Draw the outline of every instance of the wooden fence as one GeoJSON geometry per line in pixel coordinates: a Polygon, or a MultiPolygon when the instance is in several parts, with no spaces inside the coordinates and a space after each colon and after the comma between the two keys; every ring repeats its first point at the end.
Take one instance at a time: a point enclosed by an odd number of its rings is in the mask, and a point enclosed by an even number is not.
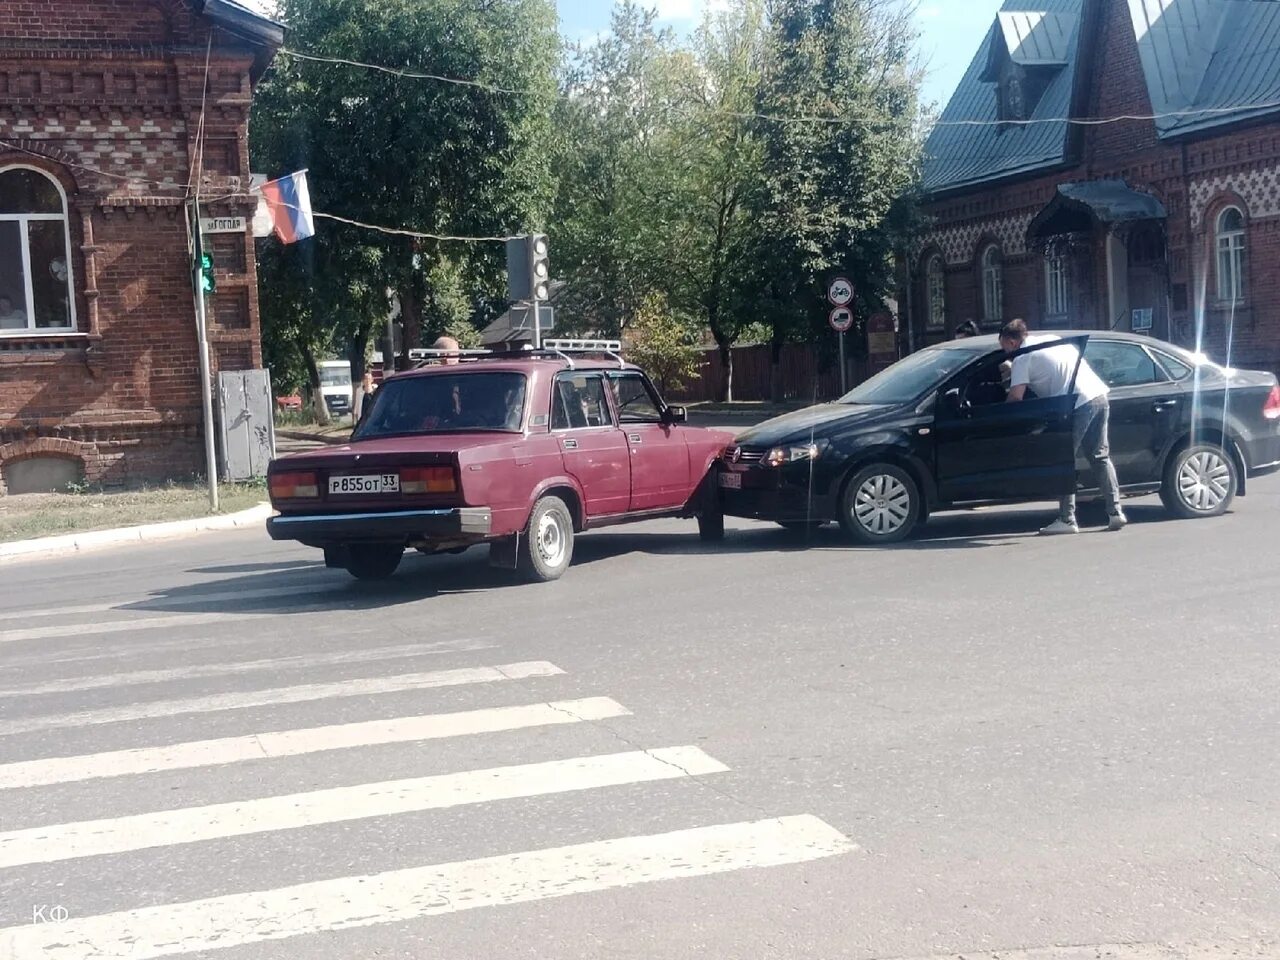
{"type": "MultiPolygon", "coordinates": [[[[834,399],[841,395],[839,364],[831,361],[824,369],[815,349],[809,344],[784,344],[780,355],[781,397],[771,398],[771,348],[766,344],[732,347],[733,365],[733,400],[738,401],[766,401],[771,400],[811,402],[834,399]]],[[[684,403],[717,401],[720,397],[725,380],[725,371],[717,348],[706,350],[700,367],[701,375],[679,389],[669,390],[671,401],[684,403]]],[[[866,362],[850,358],[847,382],[850,388],[869,376],[866,362]]]]}

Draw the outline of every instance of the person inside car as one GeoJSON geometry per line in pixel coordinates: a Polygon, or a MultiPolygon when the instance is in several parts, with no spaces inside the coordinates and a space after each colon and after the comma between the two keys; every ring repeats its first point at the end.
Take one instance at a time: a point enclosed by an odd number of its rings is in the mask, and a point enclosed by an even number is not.
{"type": "MultiPolygon", "coordinates": [[[[1064,344],[1018,356],[1013,359],[1008,402],[1022,402],[1032,390],[1037,397],[1046,398],[1066,394],[1075,372],[1073,430],[1073,449],[1077,457],[1083,451],[1092,466],[1108,512],[1108,530],[1117,531],[1126,526],[1127,520],[1120,506],[1117,477],[1109,453],[1109,415],[1108,388],[1072,345],[1064,344]]],[[[1000,345],[1006,354],[1013,354],[1025,347],[1060,339],[1051,335],[1030,336],[1024,321],[1015,320],[1003,325],[999,335],[1000,345]]],[[[1046,535],[1079,533],[1076,517],[1076,497],[1074,491],[1060,499],[1059,518],[1039,532],[1046,535]]]]}

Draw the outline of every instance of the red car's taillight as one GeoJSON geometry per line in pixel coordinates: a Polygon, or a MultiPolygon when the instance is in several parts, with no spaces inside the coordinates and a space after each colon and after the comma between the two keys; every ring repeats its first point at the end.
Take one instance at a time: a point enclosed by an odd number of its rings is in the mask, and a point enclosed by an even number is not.
{"type": "Polygon", "coordinates": [[[317,498],[319,494],[319,486],[317,474],[313,471],[277,473],[271,476],[269,482],[270,495],[273,501],[302,498],[317,498]]]}
{"type": "Polygon", "coordinates": [[[433,466],[429,467],[408,467],[400,469],[400,485],[402,493],[411,494],[436,493],[452,493],[457,491],[457,482],[453,468],[448,466],[433,466]]]}
{"type": "Polygon", "coordinates": [[[1264,417],[1271,420],[1280,419],[1280,385],[1274,386],[1273,387],[1264,406],[1263,413],[1264,417]]]}

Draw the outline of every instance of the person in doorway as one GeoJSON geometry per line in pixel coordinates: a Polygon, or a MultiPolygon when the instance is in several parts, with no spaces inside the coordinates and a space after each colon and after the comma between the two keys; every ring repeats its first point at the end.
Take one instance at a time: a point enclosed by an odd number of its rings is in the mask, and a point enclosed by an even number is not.
{"type": "MultiPolygon", "coordinates": [[[[1117,531],[1126,526],[1127,520],[1120,506],[1117,477],[1109,453],[1109,413],[1108,388],[1070,343],[1018,356],[1013,359],[1008,402],[1019,402],[1025,399],[1029,390],[1040,398],[1060,396],[1068,391],[1074,373],[1073,449],[1077,458],[1082,451],[1091,464],[1108,512],[1108,530],[1117,531]]],[[[998,340],[1006,354],[1014,354],[1022,348],[1060,339],[1051,335],[1030,336],[1023,321],[1015,320],[1003,325],[998,340]]],[[[1076,518],[1076,498],[1074,490],[1061,498],[1058,518],[1039,532],[1046,535],[1079,533],[1076,518]]]]}
{"type": "Polygon", "coordinates": [[[960,324],[956,329],[954,335],[954,339],[963,339],[980,336],[980,329],[974,320],[970,319],[960,324]]]}
{"type": "Polygon", "coordinates": [[[0,329],[12,330],[26,328],[27,322],[26,314],[23,310],[15,308],[12,300],[8,295],[0,294],[0,329]]]}

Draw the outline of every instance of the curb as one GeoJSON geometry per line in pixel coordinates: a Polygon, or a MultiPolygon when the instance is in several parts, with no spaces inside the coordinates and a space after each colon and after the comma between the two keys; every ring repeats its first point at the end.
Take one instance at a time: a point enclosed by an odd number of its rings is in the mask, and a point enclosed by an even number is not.
{"type": "Polygon", "coordinates": [[[177,538],[201,532],[242,528],[263,522],[274,513],[269,503],[264,502],[255,507],[235,513],[128,527],[0,543],[0,562],[20,558],[72,555],[100,548],[129,543],[142,543],[177,538]]]}

